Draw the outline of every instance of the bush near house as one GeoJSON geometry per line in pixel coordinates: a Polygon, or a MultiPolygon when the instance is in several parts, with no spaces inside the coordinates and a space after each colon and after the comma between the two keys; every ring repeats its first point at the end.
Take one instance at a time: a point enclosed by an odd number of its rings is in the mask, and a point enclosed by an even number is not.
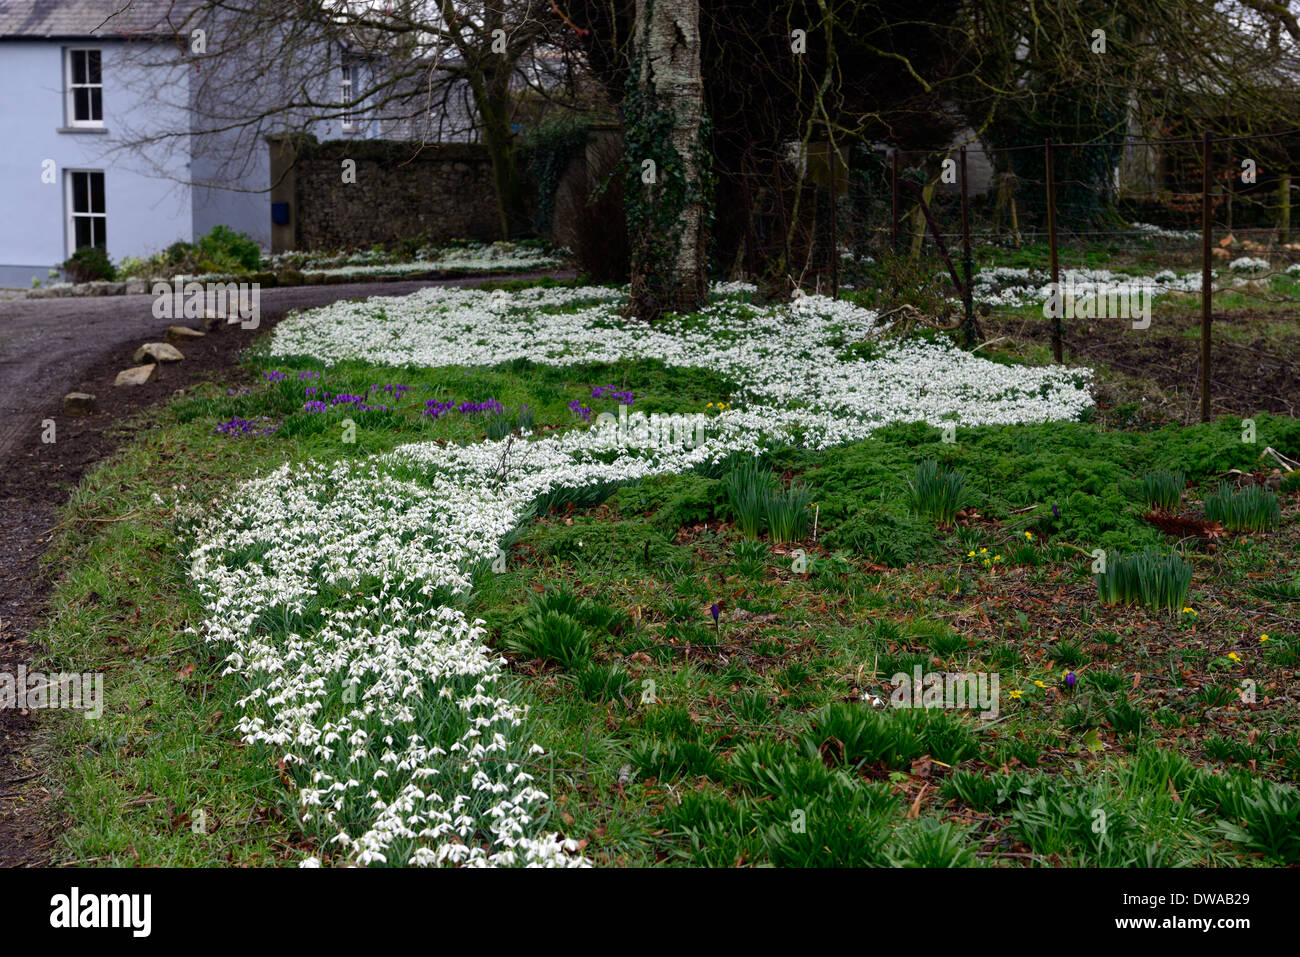
{"type": "Polygon", "coordinates": [[[116,271],[105,251],[97,247],[82,247],[61,264],[61,269],[71,282],[80,283],[100,280],[113,281],[116,277],[116,271]]]}
{"type": "Polygon", "coordinates": [[[224,225],[218,225],[195,243],[177,241],[161,252],[145,258],[126,257],[121,261],[117,271],[125,278],[149,279],[176,275],[235,274],[258,271],[261,261],[261,249],[251,237],[224,225]]]}

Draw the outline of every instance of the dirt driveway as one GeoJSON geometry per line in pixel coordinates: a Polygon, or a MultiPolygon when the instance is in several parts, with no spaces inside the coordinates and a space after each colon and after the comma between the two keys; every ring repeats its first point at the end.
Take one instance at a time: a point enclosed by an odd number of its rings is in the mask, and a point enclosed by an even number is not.
{"type": "MultiPolygon", "coordinates": [[[[429,286],[470,286],[494,281],[552,276],[563,279],[572,273],[531,273],[451,279],[276,288],[261,290],[259,329],[243,330],[235,323],[181,347],[185,360],[160,367],[158,380],[136,388],[113,388],[115,373],[132,365],[132,353],[141,343],[160,340],[171,321],[153,318],[151,295],[0,301],[0,672],[12,672],[40,655],[28,637],[40,622],[51,583],[39,562],[57,523],[58,510],[87,468],[110,453],[125,436],[123,422],[144,408],[165,401],[178,390],[231,366],[255,336],[274,326],[287,312],[355,298],[404,295],[429,286]],[[62,413],[62,396],[73,390],[97,395],[98,413],[73,419],[62,413]],[[42,442],[43,420],[54,420],[55,442],[42,442]]],[[[0,706],[0,866],[41,866],[51,861],[58,828],[51,811],[56,785],[33,743],[40,728],[40,713],[0,706]]]]}

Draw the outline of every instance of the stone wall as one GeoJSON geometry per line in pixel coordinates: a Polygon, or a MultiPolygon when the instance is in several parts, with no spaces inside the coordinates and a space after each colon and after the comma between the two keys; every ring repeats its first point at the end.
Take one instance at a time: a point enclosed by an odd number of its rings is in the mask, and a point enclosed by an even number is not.
{"type": "Polygon", "coordinates": [[[337,249],[425,236],[434,244],[458,237],[493,241],[501,238],[490,159],[481,144],[446,144],[421,147],[417,144],[374,140],[344,140],[300,144],[292,170],[290,224],[295,248],[302,250],[337,249]],[[356,162],[356,183],[343,183],[343,162],[347,158],[356,162]]]}

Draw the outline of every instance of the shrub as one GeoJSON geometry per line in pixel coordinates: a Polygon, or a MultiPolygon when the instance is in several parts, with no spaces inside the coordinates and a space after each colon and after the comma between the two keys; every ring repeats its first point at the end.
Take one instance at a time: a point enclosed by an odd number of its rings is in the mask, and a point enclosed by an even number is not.
{"type": "Polygon", "coordinates": [[[1226,482],[1220,484],[1216,492],[1206,496],[1204,508],[1208,519],[1219,522],[1231,531],[1260,531],[1277,527],[1280,522],[1280,503],[1277,495],[1261,486],[1254,485],[1238,488],[1226,482]]]}
{"type": "Polygon", "coordinates": [[[1162,555],[1150,550],[1130,555],[1115,553],[1108,557],[1104,570],[1095,576],[1100,601],[1109,604],[1141,604],[1154,610],[1167,609],[1176,612],[1185,605],[1192,577],[1192,568],[1180,555],[1173,553],[1162,555]]]}
{"type": "Polygon", "coordinates": [[[197,246],[201,258],[214,268],[208,271],[256,271],[259,267],[261,259],[261,252],[256,242],[247,234],[233,230],[224,225],[217,225],[206,235],[199,239],[197,246]]]}
{"type": "Polygon", "coordinates": [[[60,267],[71,282],[80,283],[101,280],[112,281],[116,276],[116,271],[104,250],[97,247],[82,247],[74,252],[60,267]]]}
{"type": "Polygon", "coordinates": [[[913,512],[936,520],[945,525],[950,525],[955,521],[956,513],[967,503],[966,476],[960,472],[949,472],[942,470],[934,460],[926,460],[916,466],[913,480],[907,487],[910,506],[913,512]]]}

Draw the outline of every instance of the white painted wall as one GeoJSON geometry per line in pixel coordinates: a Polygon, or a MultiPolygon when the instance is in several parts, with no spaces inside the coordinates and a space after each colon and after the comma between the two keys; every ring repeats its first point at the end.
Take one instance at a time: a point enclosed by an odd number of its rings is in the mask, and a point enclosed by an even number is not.
{"type": "Polygon", "coordinates": [[[189,175],[187,149],[162,152],[144,161],[115,151],[129,116],[134,129],[188,129],[188,117],[150,101],[140,65],[124,61],[122,42],[108,39],[75,44],[48,40],[7,40],[0,42],[0,212],[0,285],[30,285],[32,276],[46,281],[49,270],[69,256],[64,182],[66,169],[104,170],[105,176],[108,253],[112,259],[146,254],[193,235],[190,191],[180,185],[189,175]],[[66,132],[63,51],[72,45],[98,47],[102,52],[104,133],[66,132]],[[42,183],[42,163],[53,159],[57,172],[54,183],[42,183]]]}

